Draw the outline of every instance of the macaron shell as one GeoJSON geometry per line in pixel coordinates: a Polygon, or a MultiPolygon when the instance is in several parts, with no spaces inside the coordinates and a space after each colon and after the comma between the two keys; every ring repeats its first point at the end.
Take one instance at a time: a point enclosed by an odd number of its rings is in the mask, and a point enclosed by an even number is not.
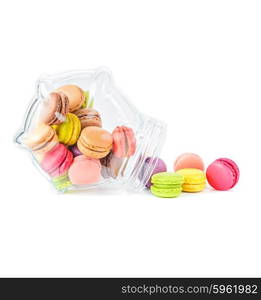
{"type": "Polygon", "coordinates": [[[69,113],[66,115],[66,119],[57,129],[57,130],[59,141],[60,142],[64,144],[67,144],[68,140],[69,141],[73,131],[73,124],[71,123],[71,119],[69,113]]]}
{"type": "Polygon", "coordinates": [[[49,94],[47,98],[43,100],[42,105],[40,117],[40,121],[44,123],[49,125],[56,124],[60,124],[64,122],[66,113],[68,113],[69,106],[69,102],[68,98],[65,94],[61,93],[54,92],[49,94]]]}
{"type": "Polygon", "coordinates": [[[66,85],[57,89],[56,91],[61,92],[62,92],[68,97],[69,101],[69,112],[73,112],[75,110],[79,109],[83,104],[85,100],[85,97],[84,92],[81,88],[76,85],[66,85]]]}
{"type": "Polygon", "coordinates": [[[85,91],[83,92],[84,94],[84,101],[81,107],[82,108],[86,108],[88,105],[90,94],[89,96],[89,91],[85,91]]]}
{"type": "Polygon", "coordinates": [[[117,126],[114,130],[112,134],[113,140],[112,151],[115,156],[120,158],[133,156],[136,150],[136,139],[133,131],[131,128],[124,126],[117,126]]]}
{"type": "Polygon", "coordinates": [[[79,149],[82,153],[83,154],[88,157],[96,159],[100,159],[106,156],[110,153],[110,150],[106,151],[97,151],[87,148],[88,146],[82,144],[81,141],[78,140],[77,145],[79,149]]]}
{"type": "Polygon", "coordinates": [[[226,158],[220,158],[222,159],[218,159],[218,161],[221,161],[230,168],[233,174],[234,180],[234,182],[231,188],[232,188],[238,183],[240,175],[240,171],[238,166],[237,165],[233,160],[226,158]]]}
{"type": "Polygon", "coordinates": [[[36,151],[33,152],[36,153],[36,152],[40,154],[45,155],[45,153],[46,153],[52,150],[58,143],[58,139],[56,136],[54,139],[42,145],[44,146],[40,148],[42,149],[40,149],[36,151]]]}
{"type": "Polygon", "coordinates": [[[124,162],[124,159],[122,158],[117,157],[112,154],[112,152],[111,151],[108,155],[101,159],[100,160],[102,166],[102,170],[101,170],[103,178],[107,178],[111,177],[115,179],[118,175],[124,162]]]}
{"type": "Polygon", "coordinates": [[[199,192],[205,189],[206,183],[202,183],[200,184],[183,184],[182,187],[183,192],[191,192],[189,193],[199,192]]]}
{"type": "Polygon", "coordinates": [[[176,197],[181,194],[182,188],[181,186],[184,181],[184,180],[183,176],[176,173],[170,172],[162,172],[160,173],[154,174],[151,179],[152,185],[150,188],[151,192],[155,195],[159,197],[165,197],[167,198],[176,197]]]}
{"type": "Polygon", "coordinates": [[[92,126],[88,126],[90,127],[87,127],[82,130],[80,138],[81,138],[84,144],[93,146],[93,148],[105,149],[107,152],[107,150],[111,150],[113,140],[112,139],[112,135],[106,130],[99,127],[92,126]]]}
{"type": "Polygon", "coordinates": [[[67,174],[63,175],[53,178],[52,181],[53,185],[56,189],[56,190],[60,191],[64,191],[68,189],[72,184],[69,179],[67,174]]]}
{"type": "Polygon", "coordinates": [[[130,157],[135,154],[136,148],[136,139],[134,133],[132,129],[124,126],[123,129],[125,136],[127,147],[127,152],[126,156],[129,157],[130,157]]]}
{"type": "Polygon", "coordinates": [[[79,137],[81,128],[80,121],[77,116],[71,113],[66,114],[66,118],[65,122],[60,125],[59,126],[57,130],[58,134],[59,141],[64,144],[68,145],[72,145],[76,143],[78,138],[79,137]]]}
{"type": "Polygon", "coordinates": [[[72,124],[73,124],[73,131],[71,135],[71,137],[68,143],[68,145],[72,145],[76,143],[80,134],[81,129],[81,125],[80,121],[76,115],[72,114],[70,116],[72,124]]]}
{"type": "Polygon", "coordinates": [[[184,178],[184,183],[189,184],[198,184],[205,183],[206,181],[206,177],[204,172],[198,169],[189,168],[187,169],[181,169],[176,172],[178,174],[182,175],[184,178]]]}
{"type": "Polygon", "coordinates": [[[77,146],[82,153],[88,157],[99,159],[104,157],[109,154],[110,151],[112,147],[112,135],[107,131],[99,127],[91,126],[84,128],[81,133],[77,143],[77,146]]]}
{"type": "Polygon", "coordinates": [[[47,173],[52,174],[60,165],[64,160],[65,159],[67,150],[65,146],[61,144],[57,144],[54,148],[45,155],[41,163],[41,166],[47,173]]]}
{"type": "Polygon", "coordinates": [[[206,173],[208,182],[214,189],[223,191],[228,190],[235,186],[239,179],[239,170],[237,166],[233,161],[229,160],[229,161],[223,159],[219,159],[215,161],[207,168],[207,171],[206,173]]]}
{"type": "Polygon", "coordinates": [[[46,154],[41,162],[41,167],[52,177],[56,177],[66,172],[73,161],[73,156],[71,152],[62,144],[57,144],[53,149],[46,154]]]}
{"type": "Polygon", "coordinates": [[[102,127],[102,123],[101,118],[99,112],[94,109],[90,108],[85,108],[87,109],[80,109],[75,111],[74,114],[80,119],[81,125],[81,129],[85,129],[84,128],[89,126],[102,127]]]}
{"type": "Polygon", "coordinates": [[[91,162],[95,164],[101,168],[101,165],[100,160],[92,158],[87,157],[84,155],[80,155],[76,157],[75,156],[74,161],[81,161],[85,160],[84,161],[88,160],[88,162],[91,162]]]}
{"type": "Polygon", "coordinates": [[[89,126],[102,127],[102,123],[101,120],[96,117],[92,117],[94,118],[85,119],[81,118],[81,128],[84,129],[84,128],[89,126]]]}
{"type": "Polygon", "coordinates": [[[42,103],[40,118],[40,122],[42,122],[48,125],[49,125],[53,124],[56,120],[57,119],[55,114],[61,110],[61,102],[59,98],[59,94],[57,93],[52,93],[48,95],[48,97],[43,100],[42,103]]]}
{"type": "Polygon", "coordinates": [[[183,176],[177,173],[169,172],[163,172],[155,174],[154,174],[151,179],[151,182],[154,184],[170,184],[175,185],[179,184],[180,185],[184,183],[184,179],[183,176]]]}
{"type": "Polygon", "coordinates": [[[68,149],[67,154],[64,160],[57,171],[57,172],[54,173],[53,176],[57,176],[58,174],[58,176],[67,172],[73,161],[73,155],[68,149]]]}
{"type": "Polygon", "coordinates": [[[72,183],[78,185],[88,184],[95,183],[99,181],[101,177],[101,165],[99,161],[100,160],[96,160],[88,158],[82,155],[76,157],[73,163],[70,167],[68,173],[68,175],[72,183]]]}
{"type": "Polygon", "coordinates": [[[154,157],[156,158],[147,157],[145,161],[140,174],[139,177],[142,179],[144,175],[146,172],[148,166],[151,162],[154,163],[156,162],[156,164],[150,178],[147,183],[146,186],[148,189],[152,185],[151,180],[152,176],[155,174],[165,172],[167,171],[167,167],[165,163],[162,159],[158,158],[154,157]]]}
{"type": "Polygon", "coordinates": [[[28,135],[24,142],[31,150],[40,154],[43,154],[51,150],[58,142],[58,137],[54,129],[48,125],[41,123],[31,132],[28,135]]]}
{"type": "Polygon", "coordinates": [[[82,154],[78,148],[77,145],[72,145],[74,146],[70,146],[69,149],[72,153],[74,157],[76,157],[80,155],[82,155],[82,154]]]}
{"type": "Polygon", "coordinates": [[[116,127],[112,133],[113,140],[112,151],[115,157],[122,158],[126,156],[127,150],[125,146],[125,137],[122,129],[119,125],[118,127],[116,127]]]}
{"type": "Polygon", "coordinates": [[[64,117],[64,118],[60,120],[63,122],[67,113],[69,112],[69,100],[68,98],[64,93],[60,92],[59,94],[61,95],[62,102],[62,106],[60,114],[61,113],[64,117]]]}
{"type": "Polygon", "coordinates": [[[181,193],[182,190],[181,187],[165,189],[163,189],[153,185],[150,189],[153,195],[157,196],[158,197],[167,198],[171,198],[178,197],[181,193]]]}
{"type": "Polygon", "coordinates": [[[174,170],[177,171],[181,169],[193,168],[202,170],[203,172],[205,168],[204,163],[200,156],[196,155],[198,154],[190,153],[184,153],[178,157],[174,163],[174,170]]]}

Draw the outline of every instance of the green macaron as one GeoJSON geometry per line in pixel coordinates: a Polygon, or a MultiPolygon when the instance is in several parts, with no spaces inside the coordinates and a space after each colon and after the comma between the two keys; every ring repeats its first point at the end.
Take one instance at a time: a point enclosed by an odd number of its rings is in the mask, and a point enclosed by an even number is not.
{"type": "Polygon", "coordinates": [[[167,198],[171,198],[179,196],[182,191],[182,184],[184,183],[184,179],[182,175],[176,173],[170,172],[162,172],[160,173],[154,174],[151,179],[152,185],[150,189],[151,191],[155,196],[167,198]]]}
{"type": "Polygon", "coordinates": [[[54,186],[56,189],[57,190],[61,192],[65,191],[68,187],[72,185],[68,177],[67,173],[65,174],[60,176],[52,179],[52,182],[54,186]]]}

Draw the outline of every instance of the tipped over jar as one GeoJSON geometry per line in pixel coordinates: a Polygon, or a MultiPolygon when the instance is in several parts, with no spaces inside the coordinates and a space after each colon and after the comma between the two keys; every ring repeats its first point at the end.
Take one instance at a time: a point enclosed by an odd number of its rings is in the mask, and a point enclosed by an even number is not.
{"type": "Polygon", "coordinates": [[[114,185],[136,190],[142,190],[152,174],[165,138],[166,125],[162,122],[138,112],[134,106],[125,98],[115,86],[110,72],[106,68],[87,71],[73,71],[54,75],[44,76],[37,81],[35,95],[29,107],[22,127],[14,139],[17,144],[29,151],[36,166],[48,179],[58,192],[64,192],[74,190],[86,190],[92,188],[108,187],[114,185]],[[148,157],[152,158],[149,164],[145,162],[148,157]]]}

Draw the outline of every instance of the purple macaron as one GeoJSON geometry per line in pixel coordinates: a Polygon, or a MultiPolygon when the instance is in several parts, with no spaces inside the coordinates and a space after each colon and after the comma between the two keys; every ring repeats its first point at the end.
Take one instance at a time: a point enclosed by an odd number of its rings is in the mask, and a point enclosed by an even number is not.
{"type": "Polygon", "coordinates": [[[82,155],[82,154],[78,148],[77,145],[72,145],[74,146],[70,146],[69,149],[72,153],[73,155],[73,157],[78,157],[76,156],[82,155]]]}
{"type": "Polygon", "coordinates": [[[143,174],[144,174],[148,165],[148,164],[153,163],[153,161],[157,160],[156,164],[150,178],[147,183],[146,186],[148,189],[152,185],[151,181],[151,177],[155,174],[162,172],[166,172],[167,171],[167,167],[165,163],[162,159],[158,158],[154,158],[148,157],[145,161],[143,167],[143,174]]]}

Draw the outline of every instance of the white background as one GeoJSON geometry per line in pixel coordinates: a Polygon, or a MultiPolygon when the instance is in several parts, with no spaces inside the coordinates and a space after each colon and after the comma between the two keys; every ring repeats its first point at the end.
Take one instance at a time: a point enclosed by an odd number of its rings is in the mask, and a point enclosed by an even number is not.
{"type": "Polygon", "coordinates": [[[19,1],[7,0],[0,3],[1,149],[0,243],[0,276],[233,276],[261,276],[261,257],[260,228],[261,223],[260,170],[261,165],[260,152],[261,6],[260,1],[151,1],[88,1],[84,0],[64,1],[19,1]],[[175,157],[183,152],[194,152],[200,154],[207,164],[220,157],[229,157],[237,162],[241,171],[241,178],[237,187],[229,192],[215,192],[210,189],[198,194],[184,194],[176,199],[163,199],[154,197],[148,192],[129,194],[125,192],[102,194],[98,192],[63,195],[56,195],[50,188],[48,183],[34,168],[26,154],[13,145],[12,138],[20,125],[26,108],[34,92],[34,83],[42,73],[54,73],[66,70],[97,67],[102,65],[111,69],[116,83],[140,110],[168,122],[168,133],[162,156],[171,171],[175,157]]]}

